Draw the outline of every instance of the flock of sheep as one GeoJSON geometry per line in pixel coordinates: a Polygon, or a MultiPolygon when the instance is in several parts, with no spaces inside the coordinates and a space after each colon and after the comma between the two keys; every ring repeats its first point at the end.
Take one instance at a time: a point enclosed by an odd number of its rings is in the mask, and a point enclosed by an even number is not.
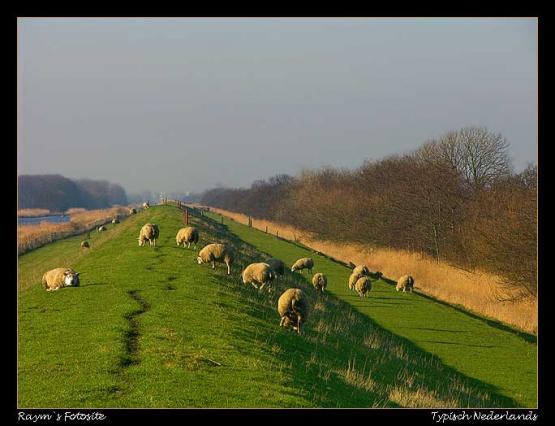
{"type": "MultiPolygon", "coordinates": [[[[299,288],[288,288],[279,296],[277,309],[280,317],[280,326],[291,328],[300,334],[308,316],[309,308],[307,297],[303,290],[299,288]]],[[[280,259],[271,258],[263,262],[251,263],[242,272],[241,277],[244,284],[253,286],[259,291],[266,288],[269,293],[273,291],[273,283],[279,275],[284,275],[286,266],[280,259]]],[[[211,243],[202,248],[198,254],[197,260],[198,264],[211,263],[213,270],[218,262],[227,266],[227,274],[231,275],[231,268],[236,257],[234,249],[229,245],[218,243],[211,243]]],[[[351,262],[352,272],[348,280],[349,289],[357,292],[360,297],[366,297],[372,288],[371,278],[376,280],[382,277],[382,272],[371,272],[366,265],[355,266],[351,262]]],[[[45,273],[42,278],[42,283],[48,292],[59,288],[79,285],[79,273],[69,268],[56,268],[45,273]]],[[[176,237],[176,245],[190,248],[192,243],[196,247],[199,240],[199,230],[192,225],[178,230],[176,237]]],[[[139,246],[145,246],[148,240],[149,246],[156,246],[156,240],[159,236],[159,228],[156,224],[148,223],[141,227],[138,239],[139,246]]],[[[414,286],[414,278],[409,275],[405,275],[397,280],[396,291],[411,292],[414,286]]],[[[291,272],[307,270],[311,273],[315,262],[310,258],[300,258],[291,267],[291,272]]],[[[319,272],[312,277],[312,285],[316,291],[324,292],[327,285],[327,278],[323,273],[319,272]]],[[[80,247],[90,247],[88,241],[83,241],[80,247]]],[[[103,226],[98,228],[99,233],[106,229],[103,226]]],[[[135,209],[130,209],[129,214],[137,213],[135,209]]],[[[148,203],[144,203],[143,208],[149,208],[148,203]]],[[[115,218],[111,223],[120,223],[115,218]]]]}

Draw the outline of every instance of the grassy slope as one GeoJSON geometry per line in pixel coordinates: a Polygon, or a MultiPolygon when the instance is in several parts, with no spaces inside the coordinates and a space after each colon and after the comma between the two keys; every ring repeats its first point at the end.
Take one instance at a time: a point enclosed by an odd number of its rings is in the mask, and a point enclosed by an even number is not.
{"type": "MultiPolygon", "coordinates": [[[[232,232],[261,251],[280,258],[290,265],[298,258],[307,256],[315,258],[315,268],[312,272],[322,272],[327,275],[330,291],[340,299],[350,304],[384,328],[413,342],[421,348],[438,356],[441,361],[468,376],[492,385],[499,392],[514,399],[520,404],[530,407],[537,405],[537,345],[526,340],[514,333],[493,327],[483,320],[458,311],[447,305],[439,303],[416,294],[397,293],[391,282],[381,280],[376,283],[369,298],[362,300],[353,292],[349,291],[347,284],[349,273],[348,269],[330,260],[268,234],[226,218],[224,222],[232,232]]],[[[220,215],[210,214],[213,219],[220,221],[220,215]]]]}
{"type": "MultiPolygon", "coordinates": [[[[514,401],[498,395],[491,386],[468,378],[441,363],[438,358],[415,347],[409,342],[381,329],[372,321],[332,295],[320,296],[307,290],[313,309],[304,335],[300,336],[278,327],[279,319],[275,309],[278,292],[261,294],[239,283],[239,268],[261,256],[211,220],[199,222],[202,243],[228,240],[238,248],[240,258],[232,276],[224,276],[222,268],[211,270],[208,265],[196,265],[196,251],[175,247],[174,235],[181,226],[181,214],[176,208],[159,206],[146,210],[110,228],[106,233],[92,235],[91,251],[81,251],[78,237],[53,243],[19,257],[18,328],[18,407],[244,407],[498,406],[512,406],[514,401]],[[45,270],[62,265],[70,266],[82,272],[81,287],[48,292],[40,287],[40,277],[45,270]],[[161,231],[158,247],[138,247],[136,239],[141,225],[149,221],[158,223],[161,231]]],[[[280,286],[305,285],[295,274],[288,274],[280,286]]]]}

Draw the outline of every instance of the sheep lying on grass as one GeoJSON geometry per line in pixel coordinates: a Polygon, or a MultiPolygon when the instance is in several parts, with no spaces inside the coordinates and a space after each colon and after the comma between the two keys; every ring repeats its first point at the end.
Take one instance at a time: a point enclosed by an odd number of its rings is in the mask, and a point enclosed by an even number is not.
{"type": "Polygon", "coordinates": [[[176,243],[179,247],[182,243],[184,248],[186,243],[189,249],[192,243],[196,246],[199,240],[199,232],[197,228],[193,227],[184,227],[186,228],[181,228],[178,232],[176,236],[176,243]]]}
{"type": "Polygon", "coordinates": [[[322,273],[316,273],[313,277],[312,279],[312,283],[315,289],[318,291],[324,292],[326,287],[327,287],[327,277],[322,273]]]}
{"type": "Polygon", "coordinates": [[[215,262],[225,263],[227,267],[227,274],[230,275],[230,268],[233,263],[235,259],[235,255],[234,250],[230,247],[226,245],[218,243],[214,243],[206,246],[200,251],[197,260],[198,264],[212,262],[212,269],[215,269],[215,262]]]}
{"type": "Polygon", "coordinates": [[[278,312],[281,318],[280,321],[280,327],[282,326],[286,328],[292,327],[296,332],[301,335],[302,327],[308,316],[309,306],[307,298],[301,289],[297,288],[289,288],[282,294],[278,300],[278,312]]]}
{"type": "Polygon", "coordinates": [[[101,226],[98,228],[98,232],[102,232],[107,230],[107,227],[105,226],[101,226]]]}
{"type": "Polygon", "coordinates": [[[355,282],[354,289],[359,295],[361,297],[366,297],[368,292],[372,290],[372,284],[370,280],[367,276],[362,276],[355,282]]]}
{"type": "Polygon", "coordinates": [[[244,284],[250,284],[257,289],[262,290],[268,284],[268,292],[272,291],[270,286],[276,275],[268,263],[252,263],[246,267],[242,273],[242,279],[244,284]]]}
{"type": "Polygon", "coordinates": [[[311,272],[314,265],[314,261],[310,258],[301,258],[296,261],[293,265],[291,269],[292,272],[301,270],[306,269],[307,269],[311,272]]]}
{"type": "Polygon", "coordinates": [[[278,275],[284,275],[285,271],[285,265],[283,261],[279,259],[275,258],[271,258],[265,261],[272,269],[275,273],[277,278],[278,275]]]}
{"type": "Polygon", "coordinates": [[[90,248],[90,245],[88,241],[83,241],[80,243],[80,247],[83,248],[90,248]]]}
{"type": "Polygon", "coordinates": [[[159,230],[158,225],[149,223],[147,223],[141,228],[140,233],[138,238],[139,246],[144,246],[147,240],[149,241],[149,245],[156,246],[156,240],[159,236],[159,230]]]}
{"type": "Polygon", "coordinates": [[[69,268],[56,268],[46,272],[42,277],[42,284],[47,291],[53,291],[63,287],[75,286],[79,286],[79,277],[80,273],[73,270],[69,268]]]}
{"type": "Polygon", "coordinates": [[[113,224],[117,224],[121,222],[120,221],[118,218],[114,218],[111,223],[113,224]]]}
{"type": "Polygon", "coordinates": [[[130,216],[132,214],[136,214],[137,212],[135,208],[130,208],[129,211],[130,216]]]}
{"type": "Polygon", "coordinates": [[[412,292],[414,285],[414,278],[410,275],[405,275],[401,277],[400,277],[396,285],[396,291],[398,291],[402,290],[403,292],[407,291],[412,292]]]}

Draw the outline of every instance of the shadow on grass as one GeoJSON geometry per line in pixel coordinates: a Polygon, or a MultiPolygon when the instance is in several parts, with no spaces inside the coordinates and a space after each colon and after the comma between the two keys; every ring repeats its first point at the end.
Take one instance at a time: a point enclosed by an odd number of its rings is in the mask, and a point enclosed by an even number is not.
{"type": "Polygon", "coordinates": [[[517,402],[499,393],[499,388],[467,376],[443,364],[438,357],[421,349],[413,343],[382,328],[368,317],[355,310],[352,305],[330,294],[322,295],[311,290],[307,277],[300,274],[287,273],[277,283],[274,293],[260,292],[241,284],[236,278],[244,266],[264,258],[260,252],[228,231],[227,227],[206,217],[202,224],[221,242],[232,244],[238,252],[232,277],[225,276],[223,271],[216,270],[223,291],[239,292],[249,315],[250,329],[261,330],[253,334],[237,328],[234,332],[236,338],[253,346],[262,347],[268,361],[281,366],[285,365],[291,372],[291,386],[297,389],[304,398],[316,407],[395,407],[404,406],[433,408],[440,407],[518,407],[517,402]],[[276,309],[278,296],[288,287],[304,288],[311,308],[304,334],[300,336],[293,332],[279,327],[279,316],[276,309]]]}

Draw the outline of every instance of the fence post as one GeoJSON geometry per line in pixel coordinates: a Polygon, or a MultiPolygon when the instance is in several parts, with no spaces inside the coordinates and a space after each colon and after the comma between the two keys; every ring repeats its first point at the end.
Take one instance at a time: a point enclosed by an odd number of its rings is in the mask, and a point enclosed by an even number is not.
{"type": "Polygon", "coordinates": [[[265,229],[265,233],[268,233],[268,226],[266,225],[265,229]]]}
{"type": "Polygon", "coordinates": [[[189,218],[188,209],[185,209],[183,214],[184,218],[184,222],[187,226],[189,223],[189,218]]]}

